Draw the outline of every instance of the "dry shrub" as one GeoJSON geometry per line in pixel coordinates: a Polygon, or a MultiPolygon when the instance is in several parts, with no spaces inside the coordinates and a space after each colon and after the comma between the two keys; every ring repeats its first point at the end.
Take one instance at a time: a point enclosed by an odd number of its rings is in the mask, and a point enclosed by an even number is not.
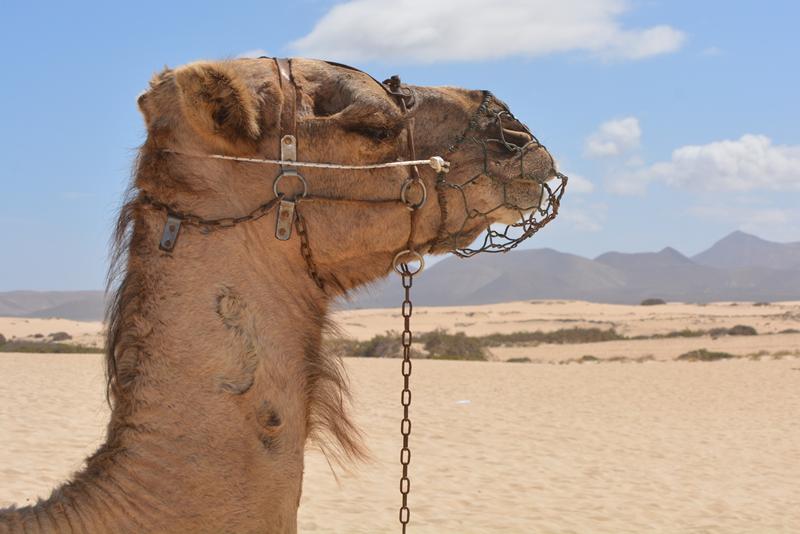
{"type": "Polygon", "coordinates": [[[728,329],[728,335],[735,336],[750,336],[757,335],[757,331],[754,327],[746,325],[736,325],[728,329]]]}
{"type": "Polygon", "coordinates": [[[66,332],[60,331],[49,334],[48,338],[49,337],[51,341],[56,342],[71,340],[72,336],[66,332]]]}
{"type": "Polygon", "coordinates": [[[736,356],[730,353],[709,351],[703,348],[685,353],[677,357],[677,360],[686,361],[716,361],[718,360],[735,358],[736,356]]]}
{"type": "Polygon", "coordinates": [[[588,343],[619,340],[625,340],[625,336],[619,334],[613,328],[606,330],[595,328],[580,328],[576,327],[548,332],[537,331],[529,332],[517,332],[509,334],[490,334],[479,338],[485,347],[492,347],[522,344],[542,343],[555,344],[569,344],[588,343]]]}
{"type": "Polygon", "coordinates": [[[454,334],[450,334],[444,330],[438,329],[431,332],[420,334],[416,339],[424,344],[425,349],[431,358],[436,359],[479,360],[486,360],[486,352],[481,342],[480,338],[469,337],[464,332],[458,332],[454,334]]]}

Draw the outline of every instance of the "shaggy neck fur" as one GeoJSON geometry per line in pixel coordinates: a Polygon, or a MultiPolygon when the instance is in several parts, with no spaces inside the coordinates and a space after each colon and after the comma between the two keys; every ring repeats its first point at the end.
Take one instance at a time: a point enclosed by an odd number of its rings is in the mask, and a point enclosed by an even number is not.
{"type": "Polygon", "coordinates": [[[106,442],[87,462],[87,468],[36,506],[0,511],[0,532],[295,532],[303,469],[305,439],[319,427],[333,436],[333,454],[359,455],[358,435],[344,412],[345,384],[338,360],[320,353],[327,301],[303,269],[296,269],[292,255],[265,254],[259,245],[279,246],[274,239],[261,243],[261,236],[271,236],[273,220],[266,219],[205,237],[194,229],[185,229],[173,254],[166,254],[156,248],[164,217],[133,202],[122,211],[121,234],[133,220],[126,271],[110,317],[108,357],[112,411],[106,442]]]}

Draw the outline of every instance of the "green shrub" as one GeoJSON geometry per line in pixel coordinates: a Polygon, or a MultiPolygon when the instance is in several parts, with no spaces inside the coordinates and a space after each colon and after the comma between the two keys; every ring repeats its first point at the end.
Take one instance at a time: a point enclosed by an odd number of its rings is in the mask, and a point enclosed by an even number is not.
{"type": "Polygon", "coordinates": [[[685,353],[677,357],[677,360],[690,361],[716,361],[718,360],[736,358],[733,354],[722,352],[715,352],[704,349],[699,349],[685,353]]]}
{"type": "Polygon", "coordinates": [[[728,335],[735,336],[748,336],[757,335],[757,331],[754,327],[746,325],[737,325],[728,329],[728,335]]]}
{"type": "Polygon", "coordinates": [[[708,332],[711,337],[714,338],[726,335],[728,334],[728,328],[724,327],[717,327],[710,329],[708,332]]]}
{"type": "Polygon", "coordinates": [[[51,343],[32,341],[23,341],[13,340],[0,345],[0,352],[42,353],[103,353],[105,349],[80,345],[57,343],[51,343]]]}
{"type": "Polygon", "coordinates": [[[61,331],[59,332],[52,333],[48,336],[50,339],[50,341],[57,342],[71,340],[72,336],[66,332],[61,331]]]}
{"type": "Polygon", "coordinates": [[[601,342],[627,339],[612,329],[605,330],[597,328],[576,328],[562,329],[550,332],[535,331],[531,332],[517,332],[509,334],[490,334],[480,338],[484,347],[492,347],[519,344],[541,343],[558,344],[571,344],[601,342]]]}
{"type": "Polygon", "coordinates": [[[530,363],[531,359],[528,357],[514,357],[506,360],[509,363],[530,363]]]}
{"type": "Polygon", "coordinates": [[[388,331],[384,334],[375,336],[369,340],[357,343],[353,356],[372,357],[401,357],[403,348],[400,334],[394,331],[388,331]]]}
{"type": "Polygon", "coordinates": [[[424,348],[432,359],[440,359],[477,360],[486,360],[486,354],[480,338],[468,337],[464,332],[458,332],[454,334],[449,334],[446,330],[438,329],[431,332],[424,333],[417,336],[416,340],[424,343],[424,348]]]}
{"type": "Polygon", "coordinates": [[[685,330],[675,331],[669,332],[665,334],[655,334],[651,336],[642,336],[643,339],[655,339],[672,338],[701,337],[709,333],[703,330],[699,330],[683,329],[685,330]]]}
{"type": "Polygon", "coordinates": [[[711,337],[718,337],[728,335],[736,336],[757,335],[757,331],[754,327],[746,325],[736,325],[732,327],[716,327],[709,330],[708,332],[711,337]]]}
{"type": "Polygon", "coordinates": [[[648,298],[641,301],[640,306],[666,305],[666,301],[662,299],[658,298],[648,298]]]}

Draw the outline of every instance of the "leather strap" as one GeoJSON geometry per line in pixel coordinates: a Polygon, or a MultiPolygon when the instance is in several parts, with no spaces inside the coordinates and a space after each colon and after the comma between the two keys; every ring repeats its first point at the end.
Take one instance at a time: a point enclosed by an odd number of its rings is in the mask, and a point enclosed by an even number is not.
{"type": "Polygon", "coordinates": [[[284,100],[281,112],[281,136],[289,134],[296,137],[296,120],[297,94],[291,71],[291,60],[286,58],[275,58],[275,62],[278,68],[280,84],[283,94],[284,100]]]}

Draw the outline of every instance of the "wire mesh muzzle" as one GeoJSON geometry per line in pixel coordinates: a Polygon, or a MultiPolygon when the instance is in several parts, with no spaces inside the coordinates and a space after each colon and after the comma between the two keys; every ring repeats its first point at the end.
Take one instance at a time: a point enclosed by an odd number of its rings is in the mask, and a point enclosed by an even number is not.
{"type": "Polygon", "coordinates": [[[436,247],[444,247],[460,257],[470,257],[481,252],[496,253],[511,250],[530,237],[556,217],[568,178],[556,170],[552,156],[523,123],[516,119],[504,104],[487,93],[467,132],[449,151],[449,155],[470,148],[478,153],[481,161],[477,172],[457,180],[454,173],[439,175],[436,187],[443,218],[436,247]],[[497,223],[510,220],[516,221],[511,223],[497,223]],[[481,228],[485,229],[477,241],[481,228]],[[482,191],[473,190],[478,188],[486,188],[482,191]]]}

